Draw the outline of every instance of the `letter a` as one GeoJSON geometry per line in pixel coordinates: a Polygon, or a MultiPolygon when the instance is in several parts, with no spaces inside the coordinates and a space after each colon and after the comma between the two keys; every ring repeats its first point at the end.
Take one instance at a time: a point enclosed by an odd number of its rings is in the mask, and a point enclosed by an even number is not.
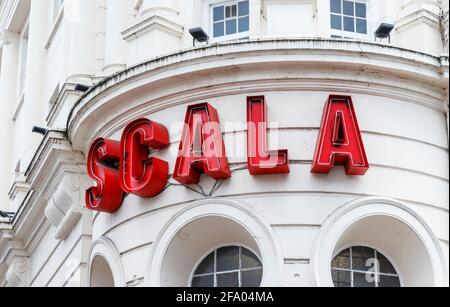
{"type": "Polygon", "coordinates": [[[321,173],[328,174],[335,165],[344,165],[346,170],[347,175],[363,175],[369,170],[369,165],[351,97],[345,96],[330,96],[326,104],[319,136],[312,168],[312,173],[321,173]]]}
{"type": "Polygon", "coordinates": [[[173,177],[174,179],[183,184],[194,184],[199,182],[201,173],[204,172],[209,176],[217,180],[230,178],[231,174],[220,127],[220,124],[217,112],[208,102],[188,107],[185,123],[173,177]]]}

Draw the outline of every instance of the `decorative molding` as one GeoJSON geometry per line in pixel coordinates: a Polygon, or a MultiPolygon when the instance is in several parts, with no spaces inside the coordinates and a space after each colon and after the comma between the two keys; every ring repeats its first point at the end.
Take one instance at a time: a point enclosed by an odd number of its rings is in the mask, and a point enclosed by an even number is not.
{"type": "Polygon", "coordinates": [[[160,30],[177,37],[181,37],[184,32],[184,27],[176,22],[170,20],[164,17],[157,15],[152,15],[137,23],[123,32],[122,33],[123,39],[128,42],[132,41],[149,32],[155,30],[160,30]]]}
{"type": "Polygon", "coordinates": [[[395,199],[383,197],[367,197],[354,200],[335,210],[322,225],[320,232],[315,240],[311,261],[311,277],[316,286],[327,287],[331,287],[332,283],[329,271],[330,256],[338,241],[344,232],[348,228],[362,219],[373,216],[386,216],[405,224],[418,236],[429,253],[430,261],[433,271],[434,287],[448,286],[448,275],[445,257],[438,240],[433,231],[417,212],[411,209],[401,201],[395,199]]]}
{"type": "Polygon", "coordinates": [[[157,238],[151,247],[145,278],[145,286],[158,287],[161,283],[161,272],[164,260],[166,256],[167,250],[176,235],[187,225],[193,221],[208,217],[219,217],[231,220],[236,223],[242,225],[255,240],[261,253],[264,268],[266,268],[262,282],[262,287],[281,286],[283,275],[283,262],[282,251],[273,229],[265,219],[249,205],[242,201],[229,198],[227,199],[211,199],[195,201],[189,206],[176,213],[166,224],[161,230],[157,238]]]}
{"type": "Polygon", "coordinates": [[[3,0],[5,1],[0,1],[0,32],[6,31],[9,27],[19,3],[19,0],[3,0]]]}
{"type": "Polygon", "coordinates": [[[22,180],[14,183],[10,191],[10,196],[14,197],[22,190],[27,192],[25,197],[21,197],[21,202],[12,225],[16,236],[31,237],[29,233],[34,226],[30,225],[30,221],[41,221],[44,216],[48,219],[50,223],[57,228],[55,236],[57,240],[64,240],[76,225],[82,214],[82,206],[84,202],[84,187],[88,185],[88,180],[85,174],[84,159],[83,155],[78,152],[74,152],[64,133],[56,131],[49,131],[41,143],[22,180]]]}
{"type": "Polygon", "coordinates": [[[80,179],[76,177],[70,177],[63,181],[59,187],[54,193],[45,210],[45,215],[49,221],[56,229],[55,239],[60,240],[65,240],[82,215],[82,210],[79,189],[80,191],[80,179]]]}
{"type": "Polygon", "coordinates": [[[443,112],[442,101],[443,89],[448,81],[447,57],[435,57],[427,54],[379,44],[350,41],[340,41],[324,39],[289,39],[231,42],[181,51],[130,68],[113,76],[105,79],[92,88],[76,103],[68,120],[67,132],[75,150],[85,151],[94,137],[100,135],[109,136],[123,128],[127,122],[145,114],[150,114],[179,105],[220,96],[261,91],[277,91],[284,90],[341,91],[386,97],[421,105],[443,112]],[[150,91],[147,97],[136,100],[134,93],[159,82],[163,79],[167,87],[158,91],[150,91]],[[242,67],[239,82],[214,82],[215,78],[242,67]],[[267,64],[276,62],[289,63],[292,70],[296,67],[299,74],[292,73],[289,78],[275,66],[267,64]],[[178,90],[180,83],[180,73],[184,76],[183,80],[202,79],[201,83],[184,84],[182,92],[178,90]],[[248,77],[243,63],[252,65],[252,72],[248,77]],[[212,76],[208,81],[203,78],[205,70],[212,76]],[[262,71],[261,75],[255,76],[256,66],[262,71]],[[95,125],[87,123],[93,119],[97,119],[95,125]],[[330,76],[329,67],[333,67],[333,77],[330,76]],[[161,91],[165,96],[158,96],[161,91]],[[386,74],[390,78],[382,78],[386,74]]]}
{"type": "Polygon", "coordinates": [[[421,9],[414,12],[396,21],[396,27],[397,31],[401,32],[412,27],[417,25],[426,24],[439,30],[440,21],[440,17],[432,12],[426,9],[421,9]]]}
{"type": "Polygon", "coordinates": [[[52,128],[63,128],[61,127],[54,127],[55,123],[59,118],[63,118],[63,119],[67,118],[70,108],[63,108],[69,105],[73,105],[76,100],[82,95],[83,92],[75,91],[76,84],[70,83],[65,83],[62,88],[55,103],[52,105],[46,118],[47,125],[52,128]],[[66,114],[61,111],[68,109],[66,114]]]}
{"type": "MultiPolygon", "coordinates": [[[[88,275],[90,280],[93,262],[96,257],[102,257],[106,260],[109,265],[113,275],[115,287],[126,287],[126,285],[124,269],[120,253],[114,243],[108,238],[104,237],[101,237],[92,243],[90,253],[89,251],[88,270],[88,275]]],[[[89,285],[92,283],[89,279],[89,285]]]]}
{"type": "Polygon", "coordinates": [[[17,241],[9,241],[8,246],[8,251],[5,258],[1,261],[6,263],[7,269],[5,275],[6,282],[8,287],[28,287],[30,282],[30,265],[28,255],[24,249],[23,244],[17,241]]]}

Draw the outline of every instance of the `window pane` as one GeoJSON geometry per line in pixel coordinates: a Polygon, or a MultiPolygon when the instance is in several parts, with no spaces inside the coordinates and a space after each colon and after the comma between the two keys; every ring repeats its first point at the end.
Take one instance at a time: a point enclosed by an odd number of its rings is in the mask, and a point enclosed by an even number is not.
{"type": "Polygon", "coordinates": [[[231,19],[233,20],[227,20],[226,23],[226,34],[228,35],[237,33],[237,20],[235,19],[231,19]]]}
{"type": "Polygon", "coordinates": [[[347,271],[332,270],[332,279],[335,287],[351,287],[351,272],[347,271]]]}
{"type": "Polygon", "coordinates": [[[209,275],[207,276],[197,277],[193,278],[192,283],[192,287],[214,287],[214,275],[209,275]]]}
{"type": "Polygon", "coordinates": [[[354,16],[354,2],[344,0],[343,3],[343,12],[345,15],[354,16]]]}
{"type": "Polygon", "coordinates": [[[258,258],[250,251],[244,248],[242,248],[241,262],[242,268],[243,269],[257,268],[262,267],[262,265],[258,258]]]}
{"type": "Polygon", "coordinates": [[[331,0],[330,4],[330,8],[332,13],[336,13],[340,14],[342,13],[341,6],[342,0],[331,0]]]}
{"type": "Polygon", "coordinates": [[[239,16],[245,16],[249,15],[249,1],[242,1],[238,3],[240,4],[239,5],[238,9],[239,13],[239,16]]]}
{"type": "Polygon", "coordinates": [[[262,281],[263,271],[262,269],[258,269],[260,270],[245,271],[241,273],[241,286],[244,287],[260,287],[262,281]]]}
{"type": "Polygon", "coordinates": [[[367,34],[367,21],[364,19],[358,19],[357,17],[356,22],[356,32],[359,33],[363,34],[367,34]]]}
{"type": "Polygon", "coordinates": [[[214,17],[213,16],[213,21],[219,21],[224,20],[224,7],[222,6],[218,7],[216,7],[213,9],[213,13],[214,17]]]}
{"type": "Polygon", "coordinates": [[[236,17],[237,15],[237,5],[233,5],[231,8],[231,17],[236,17]]]}
{"type": "Polygon", "coordinates": [[[239,269],[239,247],[226,247],[224,248],[218,249],[217,254],[217,272],[230,271],[239,269]]]}
{"type": "Polygon", "coordinates": [[[354,287],[374,287],[376,286],[375,282],[375,278],[374,274],[366,273],[360,273],[354,272],[354,287]]]}
{"type": "Polygon", "coordinates": [[[214,23],[214,37],[219,37],[224,36],[224,22],[220,22],[218,23],[214,23]]]}
{"type": "Polygon", "coordinates": [[[355,32],[354,19],[355,18],[348,17],[344,17],[344,31],[353,32],[355,32]]]}
{"type": "Polygon", "coordinates": [[[355,3],[355,7],[356,15],[357,17],[366,18],[366,5],[362,3],[355,3]]]}
{"type": "Polygon", "coordinates": [[[234,272],[236,273],[232,273],[218,274],[217,277],[217,287],[239,287],[239,277],[238,272],[234,272]]]}
{"type": "Polygon", "coordinates": [[[342,17],[340,16],[335,15],[331,15],[331,28],[334,29],[338,30],[342,30],[342,17]]]}
{"type": "Polygon", "coordinates": [[[374,263],[371,264],[372,266],[367,262],[370,260],[374,260],[375,258],[375,252],[373,249],[365,247],[352,247],[353,263],[353,268],[354,270],[367,271],[373,268],[374,263]],[[369,266],[366,265],[369,264],[369,266]]]}
{"type": "Polygon", "coordinates": [[[200,275],[210,273],[214,273],[214,253],[212,253],[206,258],[202,262],[198,267],[194,275],[200,275]]]}
{"type": "Polygon", "coordinates": [[[227,6],[225,10],[226,14],[225,12],[225,17],[228,18],[232,17],[231,16],[231,7],[229,6],[227,6]]]}
{"type": "Polygon", "coordinates": [[[349,269],[350,269],[350,249],[347,249],[339,254],[332,262],[332,268],[349,269]]]}
{"type": "Polygon", "coordinates": [[[379,287],[392,288],[397,288],[401,287],[400,281],[398,277],[388,276],[384,276],[382,275],[380,276],[379,287]]]}
{"type": "Polygon", "coordinates": [[[245,17],[243,18],[239,18],[239,32],[244,32],[249,31],[249,17],[245,17]]]}
{"type": "Polygon", "coordinates": [[[383,255],[381,253],[377,252],[377,258],[379,262],[380,268],[380,273],[390,274],[394,274],[397,275],[397,273],[395,269],[388,259],[383,255]]]}

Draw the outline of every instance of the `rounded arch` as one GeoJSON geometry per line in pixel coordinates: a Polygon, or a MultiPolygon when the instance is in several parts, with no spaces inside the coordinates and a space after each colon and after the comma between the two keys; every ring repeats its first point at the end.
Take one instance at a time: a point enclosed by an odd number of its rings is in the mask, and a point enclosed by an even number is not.
{"type": "Polygon", "coordinates": [[[443,286],[448,285],[448,278],[444,255],[438,240],[428,225],[418,214],[401,202],[389,198],[371,197],[353,201],[339,208],[324,222],[314,244],[311,262],[312,281],[318,286],[333,287],[330,271],[330,265],[333,255],[348,244],[360,244],[364,243],[383,252],[397,264],[405,286],[425,285],[430,286],[443,286]],[[414,257],[407,253],[414,248],[414,257]],[[415,274],[415,269],[422,274],[415,274]],[[420,275],[422,280],[415,277],[420,275]]]}
{"type": "MultiPolygon", "coordinates": [[[[186,276],[183,276],[183,286],[187,286],[190,273],[201,257],[208,251],[220,244],[227,245],[237,244],[247,246],[256,252],[262,261],[264,270],[262,286],[280,286],[282,281],[283,261],[281,250],[270,225],[249,206],[241,201],[233,200],[211,200],[199,201],[181,211],[167,223],[153,245],[150,254],[146,276],[146,285],[155,287],[167,284],[167,274],[163,271],[171,266],[167,262],[178,265],[178,272],[186,269],[186,276]],[[189,262],[184,261],[184,265],[191,266],[186,268],[180,268],[180,257],[187,257],[188,252],[182,254],[172,251],[175,244],[182,245],[176,241],[186,241],[188,240],[196,240],[206,244],[195,251],[195,257],[189,262]],[[209,226],[226,231],[206,232],[205,227],[209,226]],[[213,233],[226,233],[229,231],[230,236],[215,238],[213,233]],[[208,240],[204,240],[200,235],[209,235],[208,240]]],[[[175,283],[170,285],[179,285],[175,283]]],[[[196,244],[188,244],[192,246],[196,244]]]]}
{"type": "Polygon", "coordinates": [[[107,238],[103,237],[94,241],[92,244],[89,257],[89,269],[88,273],[89,279],[89,285],[92,285],[92,278],[93,268],[96,263],[102,266],[108,265],[112,275],[115,288],[116,287],[125,287],[126,285],[124,278],[124,272],[123,265],[121,259],[120,254],[117,249],[113,242],[107,238]],[[104,259],[104,262],[103,262],[98,259],[104,259]]]}

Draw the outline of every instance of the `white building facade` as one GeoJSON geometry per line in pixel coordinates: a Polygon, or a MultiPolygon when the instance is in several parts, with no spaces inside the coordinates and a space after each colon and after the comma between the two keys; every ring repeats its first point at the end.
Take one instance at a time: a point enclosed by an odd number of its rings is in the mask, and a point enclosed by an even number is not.
{"type": "Polygon", "coordinates": [[[295,286],[449,286],[449,156],[448,1],[432,0],[21,0],[0,0],[0,130],[3,134],[0,155],[0,286],[16,287],[111,286],[123,287],[152,286],[295,286]],[[169,130],[169,144],[163,148],[149,151],[152,156],[168,162],[169,178],[162,192],[151,198],[127,194],[119,209],[109,214],[86,208],[85,192],[95,184],[88,171],[88,152],[97,138],[120,141],[126,126],[141,117],[161,124],[169,130]],[[187,108],[206,102],[218,112],[231,176],[223,180],[203,174],[197,184],[181,184],[173,177],[187,108]],[[351,97],[370,167],[363,176],[347,175],[344,167],[336,166],[327,174],[311,173],[326,101],[332,95],[351,97]],[[289,173],[255,176],[250,174],[247,156],[247,100],[256,96],[266,98],[269,150],[287,149],[289,158],[289,173]],[[201,28],[209,37],[208,42],[193,41],[189,29],[201,28]],[[394,25],[389,37],[381,38],[374,35],[381,25],[394,25]],[[42,133],[31,132],[34,126],[43,128],[42,133]]]}

